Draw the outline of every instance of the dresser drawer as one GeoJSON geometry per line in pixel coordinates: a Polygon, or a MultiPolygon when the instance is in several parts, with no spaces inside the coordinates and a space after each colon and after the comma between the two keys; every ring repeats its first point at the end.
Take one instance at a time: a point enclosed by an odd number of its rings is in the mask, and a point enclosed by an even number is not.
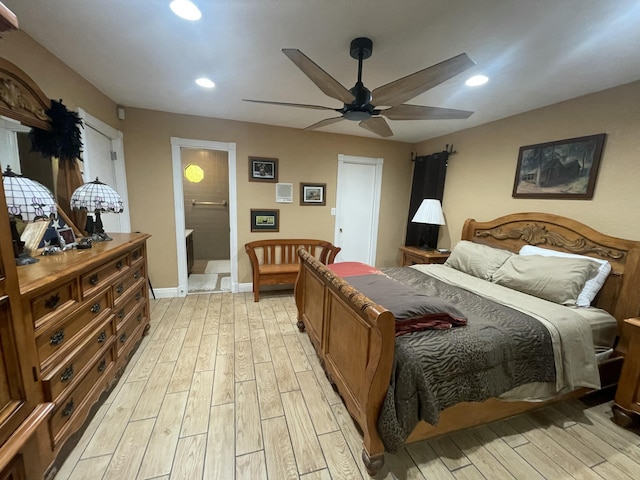
{"type": "Polygon", "coordinates": [[[144,258],[144,245],[140,245],[132,250],[129,255],[130,260],[130,264],[133,265],[137,262],[141,262],[144,258]]]}
{"type": "Polygon", "coordinates": [[[136,290],[131,292],[127,297],[123,297],[119,305],[114,307],[114,313],[116,317],[116,324],[120,329],[120,325],[127,320],[131,313],[137,309],[141,305],[146,304],[146,299],[144,293],[144,289],[146,288],[146,284],[139,285],[136,290]]]}
{"type": "Polygon", "coordinates": [[[34,297],[30,302],[31,312],[35,330],[39,328],[44,324],[53,318],[59,315],[61,316],[70,311],[77,306],[79,299],[75,281],[70,281],[59,286],[41,295],[34,297]]]}
{"type": "Polygon", "coordinates": [[[43,375],[43,384],[46,400],[51,401],[56,401],[57,397],[67,388],[73,388],[85,374],[97,354],[102,350],[108,348],[113,342],[114,337],[112,321],[113,317],[109,315],[96,330],[93,331],[91,335],[87,336],[87,340],[73,352],[68,360],[61,362],[50,371],[43,375]]]}
{"type": "Polygon", "coordinates": [[[80,332],[86,328],[89,332],[96,326],[96,322],[101,322],[104,318],[110,314],[111,310],[108,305],[108,293],[106,291],[87,302],[75,312],[62,321],[58,322],[45,330],[36,339],[36,344],[41,365],[43,370],[47,368],[48,364],[52,362],[59,352],[66,351],[75,342],[74,337],[80,332]]]}
{"type": "Polygon", "coordinates": [[[115,364],[115,349],[111,347],[93,363],[87,373],[73,390],[57,405],[50,418],[50,433],[55,446],[74,430],[75,419],[82,421],[93,404],[105,388],[112,369],[115,364]]]}
{"type": "Polygon", "coordinates": [[[117,351],[119,357],[123,355],[123,351],[127,349],[130,344],[134,343],[141,337],[142,331],[137,329],[146,322],[146,315],[145,317],[146,310],[145,305],[140,305],[137,311],[136,310],[129,316],[117,327],[116,339],[117,351]]]}
{"type": "Polygon", "coordinates": [[[144,263],[142,262],[131,266],[130,270],[122,277],[115,282],[112,287],[113,292],[114,304],[118,304],[120,299],[126,296],[130,289],[138,282],[145,278],[144,263]]]}
{"type": "Polygon", "coordinates": [[[110,261],[95,269],[85,274],[80,277],[80,286],[83,298],[89,296],[104,286],[112,282],[114,278],[125,271],[129,268],[129,255],[124,255],[122,256],[110,261]]]}

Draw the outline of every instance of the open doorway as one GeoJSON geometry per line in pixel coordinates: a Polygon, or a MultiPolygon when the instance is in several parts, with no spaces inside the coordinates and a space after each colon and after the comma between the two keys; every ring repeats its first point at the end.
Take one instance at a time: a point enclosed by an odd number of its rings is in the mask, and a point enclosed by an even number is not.
{"type": "Polygon", "coordinates": [[[237,252],[235,162],[235,143],[227,143],[171,138],[174,176],[174,196],[176,212],[176,234],[179,277],[178,294],[182,297],[188,293],[237,292],[237,252]]]}

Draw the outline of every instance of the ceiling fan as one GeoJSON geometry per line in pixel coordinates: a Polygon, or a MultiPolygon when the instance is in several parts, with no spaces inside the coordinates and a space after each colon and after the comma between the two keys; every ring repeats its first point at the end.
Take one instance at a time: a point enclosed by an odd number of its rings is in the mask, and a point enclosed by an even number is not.
{"type": "Polygon", "coordinates": [[[370,92],[362,82],[362,62],[372,55],[373,42],[370,38],[360,37],[350,41],[350,56],[358,61],[358,78],[356,84],[350,89],[346,88],[299,50],[286,48],[281,50],[301,71],[327,95],[344,103],[343,108],[333,108],[324,106],[260,100],[242,99],[249,102],[339,112],[341,116],[326,119],[309,126],[304,129],[314,129],[326,126],[345,119],[359,122],[359,126],[385,138],[394,135],[385,118],[392,120],[422,120],[467,119],[473,112],[469,111],[405,104],[404,102],[421,94],[475,65],[473,61],[464,53],[377,88],[370,92]],[[381,105],[390,108],[380,109],[381,105]]]}

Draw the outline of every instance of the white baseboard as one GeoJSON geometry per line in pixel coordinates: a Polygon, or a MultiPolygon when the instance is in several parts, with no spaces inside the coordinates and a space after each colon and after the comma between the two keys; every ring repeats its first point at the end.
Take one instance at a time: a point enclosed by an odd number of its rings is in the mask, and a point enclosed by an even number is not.
{"type": "Polygon", "coordinates": [[[238,290],[236,290],[240,293],[252,292],[253,290],[253,284],[251,283],[239,283],[238,286],[238,290]]]}
{"type": "Polygon", "coordinates": [[[152,293],[150,289],[149,294],[149,298],[153,300],[153,292],[156,298],[171,298],[180,296],[177,287],[172,288],[154,288],[152,293]]]}

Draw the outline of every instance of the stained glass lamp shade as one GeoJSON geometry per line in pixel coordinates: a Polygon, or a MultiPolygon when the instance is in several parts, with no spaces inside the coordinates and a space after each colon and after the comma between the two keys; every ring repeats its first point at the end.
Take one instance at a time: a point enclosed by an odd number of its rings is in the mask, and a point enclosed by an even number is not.
{"type": "Polygon", "coordinates": [[[12,171],[9,166],[3,174],[3,183],[8,210],[10,215],[21,218],[25,222],[34,220],[38,218],[48,218],[57,212],[56,205],[53,195],[49,189],[43,185],[35,181],[17,174],[12,171]]]}
{"type": "Polygon", "coordinates": [[[111,240],[104,231],[100,216],[102,212],[122,213],[123,209],[123,203],[118,193],[111,187],[101,182],[97,177],[95,181],[86,183],[75,190],[71,198],[70,205],[73,210],[84,210],[95,213],[95,221],[93,225],[92,237],[94,241],[100,241],[111,240]]]}

